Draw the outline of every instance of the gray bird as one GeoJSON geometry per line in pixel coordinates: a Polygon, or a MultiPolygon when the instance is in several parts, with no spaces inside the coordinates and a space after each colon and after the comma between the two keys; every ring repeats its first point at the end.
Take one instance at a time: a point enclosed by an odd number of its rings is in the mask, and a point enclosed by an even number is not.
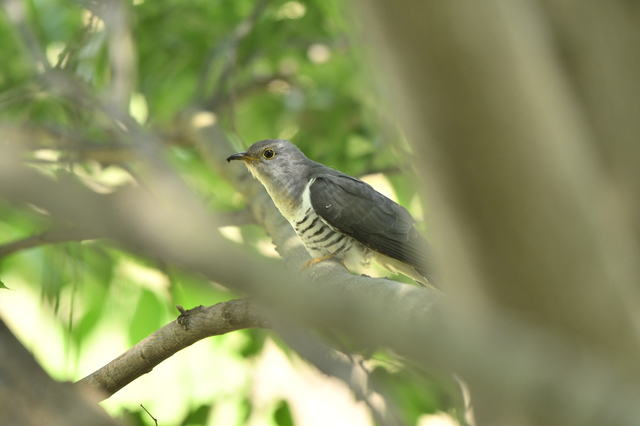
{"type": "Polygon", "coordinates": [[[293,227],[312,258],[304,267],[334,257],[345,266],[356,262],[366,266],[372,259],[392,272],[399,272],[410,277],[423,286],[438,286],[438,279],[434,269],[430,245],[414,228],[415,221],[406,209],[378,192],[366,183],[309,159],[290,141],[269,139],[256,142],[245,152],[229,156],[226,161],[239,160],[244,162],[251,174],[263,184],[276,206],[293,227]]]}

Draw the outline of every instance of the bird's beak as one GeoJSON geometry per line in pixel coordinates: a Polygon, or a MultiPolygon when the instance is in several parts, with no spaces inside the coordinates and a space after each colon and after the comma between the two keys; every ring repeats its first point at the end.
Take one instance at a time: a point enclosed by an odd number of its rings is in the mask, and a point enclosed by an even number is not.
{"type": "Polygon", "coordinates": [[[250,162],[259,160],[255,158],[248,155],[247,155],[247,152],[237,153],[230,156],[225,161],[229,162],[233,160],[240,160],[244,162],[250,162]]]}

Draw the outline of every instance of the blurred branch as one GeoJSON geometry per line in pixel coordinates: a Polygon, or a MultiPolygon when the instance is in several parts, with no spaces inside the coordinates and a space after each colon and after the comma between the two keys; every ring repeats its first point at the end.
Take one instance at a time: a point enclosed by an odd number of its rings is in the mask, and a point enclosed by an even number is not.
{"type": "MultiPolygon", "coordinates": [[[[162,170],[153,169],[147,180],[149,190],[132,187],[121,188],[107,196],[95,193],[72,179],[66,179],[62,176],[55,182],[21,165],[8,146],[0,154],[0,193],[7,199],[16,203],[33,203],[47,210],[53,218],[61,218],[94,230],[99,234],[122,243],[131,250],[139,251],[205,274],[217,282],[245,291],[265,295],[270,293],[259,284],[265,281],[277,283],[282,280],[281,272],[264,260],[250,256],[235,244],[228,241],[215,230],[215,221],[202,204],[168,167],[162,170]],[[18,187],[11,182],[21,182],[18,187]],[[245,265],[256,265],[252,269],[245,265]]],[[[291,227],[275,208],[267,195],[243,169],[230,167],[219,169],[225,174],[240,173],[239,185],[249,194],[260,188],[249,204],[258,222],[268,226],[267,230],[279,244],[279,250],[296,263],[295,269],[299,269],[309,256],[294,235],[291,227]]],[[[427,300],[434,295],[427,291],[387,280],[353,276],[332,262],[326,263],[310,270],[314,275],[333,270],[341,286],[356,281],[365,286],[375,288],[374,292],[381,302],[388,299],[389,293],[395,293],[412,306],[405,288],[425,295],[427,300]]],[[[223,161],[230,149],[227,147],[218,152],[217,159],[223,161]]],[[[295,278],[287,280],[294,286],[295,278]]],[[[348,285],[353,289],[357,285],[348,285]]]]}
{"type": "Polygon", "coordinates": [[[142,375],[148,373],[156,366],[179,351],[205,338],[219,335],[246,328],[269,328],[269,322],[264,313],[250,299],[237,299],[206,307],[201,306],[185,311],[180,306],[181,315],[175,320],[156,331],[127,351],[100,369],[80,380],[76,384],[99,392],[104,400],[128,384],[142,375]]]}
{"type": "Polygon", "coordinates": [[[233,99],[228,95],[224,93],[214,99],[212,98],[206,105],[207,108],[212,111],[218,111],[233,108],[233,104],[244,100],[253,95],[263,91],[274,81],[284,81],[292,85],[294,84],[294,80],[291,75],[289,75],[282,73],[278,73],[265,77],[256,77],[249,82],[234,89],[233,99]]]}
{"type": "Polygon", "coordinates": [[[245,208],[241,210],[226,212],[213,213],[213,217],[217,227],[234,226],[241,226],[253,224],[257,223],[254,216],[250,210],[245,208]]]}
{"type": "Polygon", "coordinates": [[[19,0],[3,0],[2,3],[6,15],[13,24],[28,52],[29,52],[34,63],[34,69],[39,64],[46,70],[50,70],[51,66],[37,38],[27,23],[26,19],[27,11],[25,5],[27,4],[19,0]]]}
{"type": "Polygon", "coordinates": [[[122,114],[127,113],[131,96],[135,88],[137,73],[135,48],[133,40],[129,10],[130,3],[120,0],[109,0],[100,2],[85,2],[86,7],[101,18],[104,22],[107,35],[109,60],[111,72],[110,85],[105,93],[109,98],[107,105],[122,114]]]}
{"type": "Polygon", "coordinates": [[[37,235],[31,236],[23,239],[0,245],[0,258],[7,256],[18,251],[40,246],[49,244],[53,244],[65,242],[81,241],[100,238],[100,235],[92,230],[73,227],[52,229],[37,235]]]}
{"type": "MultiPolygon", "coordinates": [[[[14,241],[0,245],[0,258],[4,257],[19,251],[50,244],[70,242],[78,242],[95,239],[102,238],[103,236],[91,229],[86,229],[71,226],[63,228],[55,228],[36,235],[14,241]]],[[[251,224],[256,224],[255,219],[249,210],[245,209],[231,212],[213,213],[214,222],[218,227],[233,226],[241,226],[251,224]]]]}
{"type": "Polygon", "coordinates": [[[640,145],[637,140],[640,133],[640,122],[637,118],[640,107],[640,82],[636,76],[640,74],[640,56],[636,54],[640,39],[639,23],[640,13],[636,3],[619,0],[600,2],[596,0],[559,2],[542,0],[539,5],[548,18],[549,29],[556,44],[558,62],[568,77],[584,111],[585,119],[592,132],[591,136],[606,169],[624,190],[624,203],[631,203],[632,223],[636,230],[636,238],[640,238],[640,166],[640,145]],[[580,13],[576,13],[576,7],[580,8],[580,13]]]}
{"type": "Polygon", "coordinates": [[[97,399],[91,401],[95,395],[91,392],[81,392],[69,383],[59,383],[50,378],[36,361],[33,356],[15,337],[0,319],[0,388],[0,411],[2,415],[2,424],[7,425],[34,426],[48,425],[53,426],[83,425],[112,426],[120,424],[109,417],[97,403],[97,399]]]}
{"type": "Polygon", "coordinates": [[[630,209],[629,196],[637,192],[639,128],[635,116],[639,90],[637,66],[628,68],[625,53],[613,58],[607,45],[607,54],[591,57],[590,46],[604,47],[598,29],[606,28],[607,43],[628,47],[619,51],[631,52],[638,43],[638,13],[632,14],[627,1],[575,2],[543,9],[537,1],[439,2],[387,1],[363,0],[359,9],[374,46],[383,46],[376,63],[383,65],[387,80],[394,82],[395,109],[415,147],[423,181],[435,198],[433,214],[443,256],[443,268],[449,284],[448,294],[457,302],[447,322],[461,330],[457,338],[470,344],[465,368],[458,371],[470,387],[479,423],[564,425],[635,424],[638,418],[628,403],[640,389],[640,330],[638,321],[640,269],[640,252],[636,233],[638,212],[630,209]],[[606,69],[617,90],[609,93],[602,85],[592,95],[608,125],[619,120],[607,99],[624,108],[630,124],[619,123],[603,140],[622,133],[633,144],[615,146],[616,153],[634,164],[632,191],[617,183],[605,167],[583,100],[560,58],[579,58],[578,64],[593,63],[587,75],[606,69]],[[571,27],[560,30],[562,40],[567,34],[589,36],[577,51],[561,52],[549,21],[554,10],[560,9],[571,27]],[[608,414],[595,410],[588,392],[598,393],[598,403],[606,402],[608,414]],[[606,389],[625,389],[630,394],[608,398],[606,389]],[[494,361],[481,367],[476,356],[481,352],[494,361]],[[583,16],[591,16],[592,25],[582,26],[583,16]],[[521,329],[520,338],[511,325],[521,329]]]}
{"type": "MultiPolygon", "coordinates": [[[[20,146],[23,150],[34,151],[46,149],[60,152],[59,162],[72,162],[95,161],[104,166],[115,165],[123,167],[127,164],[135,162],[139,157],[139,148],[127,142],[128,136],[107,129],[110,133],[103,139],[89,139],[82,135],[71,132],[67,129],[60,129],[50,126],[42,125],[37,127],[30,125],[18,125],[2,123],[0,129],[6,141],[20,146]]],[[[185,140],[178,137],[173,137],[157,132],[159,148],[169,146],[189,146],[185,140]]],[[[27,161],[38,161],[31,158],[27,161]]],[[[75,83],[67,80],[70,85],[75,83]]]]}
{"type": "Polygon", "coordinates": [[[132,148],[117,141],[103,141],[90,139],[78,134],[49,126],[19,126],[3,124],[0,130],[11,133],[11,138],[7,138],[8,142],[23,141],[20,145],[24,149],[34,151],[44,149],[61,150],[60,162],[95,160],[103,165],[116,164],[124,164],[136,159],[132,148]]]}
{"type": "Polygon", "coordinates": [[[216,110],[221,103],[228,88],[228,83],[233,72],[236,62],[238,45],[251,31],[267,6],[271,0],[257,0],[252,11],[244,20],[239,23],[227,38],[212,49],[203,68],[198,85],[199,89],[196,93],[206,93],[207,83],[214,61],[223,54],[226,56],[223,68],[214,87],[214,92],[204,104],[205,108],[212,111],[216,110]]]}
{"type": "Polygon", "coordinates": [[[64,49],[58,56],[57,62],[54,66],[54,68],[59,69],[76,66],[77,59],[82,49],[89,40],[92,34],[95,30],[97,20],[95,15],[92,15],[85,26],[82,27],[73,34],[70,40],[65,45],[64,49]]]}

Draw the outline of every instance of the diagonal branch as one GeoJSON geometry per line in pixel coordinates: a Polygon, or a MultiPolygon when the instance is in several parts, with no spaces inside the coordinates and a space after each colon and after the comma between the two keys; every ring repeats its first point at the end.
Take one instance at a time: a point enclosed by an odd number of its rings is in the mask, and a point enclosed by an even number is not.
{"type": "Polygon", "coordinates": [[[37,37],[25,18],[27,15],[26,8],[26,4],[17,0],[5,0],[1,3],[8,19],[14,26],[21,40],[31,57],[30,58],[34,64],[39,64],[46,70],[50,70],[51,66],[37,37]]]}
{"type": "Polygon", "coordinates": [[[60,243],[65,242],[78,242],[101,237],[94,231],[90,229],[72,227],[61,229],[52,229],[42,233],[0,245],[0,258],[7,256],[16,252],[22,250],[38,247],[43,245],[60,243]]]}
{"type": "Polygon", "coordinates": [[[182,314],[175,320],[156,331],[124,353],[106,365],[77,382],[78,385],[98,391],[106,399],[142,375],[150,372],[156,366],[179,351],[205,338],[248,328],[269,328],[269,322],[264,313],[250,300],[245,298],[219,303],[209,307],[200,306],[186,311],[178,307],[182,314]]]}

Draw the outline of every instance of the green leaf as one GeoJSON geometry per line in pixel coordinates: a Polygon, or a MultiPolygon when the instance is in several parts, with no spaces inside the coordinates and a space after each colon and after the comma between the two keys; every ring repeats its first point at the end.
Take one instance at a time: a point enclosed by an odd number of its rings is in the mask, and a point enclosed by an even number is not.
{"type": "Polygon", "coordinates": [[[6,289],[10,290],[10,288],[8,288],[0,279],[0,289],[6,289]]]}
{"type": "Polygon", "coordinates": [[[441,405],[437,402],[443,395],[443,390],[439,388],[435,388],[417,372],[410,372],[406,370],[402,370],[395,372],[391,372],[382,367],[376,367],[372,373],[372,378],[385,390],[399,412],[406,424],[415,424],[421,415],[427,413],[434,413],[441,405]]]}
{"type": "Polygon", "coordinates": [[[181,424],[183,426],[194,426],[203,425],[207,424],[207,420],[212,407],[211,405],[201,405],[193,410],[189,412],[181,424]]]}
{"type": "Polygon", "coordinates": [[[278,402],[276,410],[274,411],[273,418],[274,422],[279,426],[293,426],[294,424],[293,419],[289,405],[284,399],[278,402]]]}
{"type": "Polygon", "coordinates": [[[243,331],[249,338],[247,343],[241,350],[241,355],[246,358],[249,358],[258,355],[262,350],[267,337],[270,333],[268,331],[259,329],[248,329],[243,331]]]}
{"type": "Polygon", "coordinates": [[[159,328],[162,324],[167,309],[165,304],[161,303],[157,296],[152,292],[144,288],[134,314],[129,331],[129,340],[132,346],[137,343],[159,328]]]}

